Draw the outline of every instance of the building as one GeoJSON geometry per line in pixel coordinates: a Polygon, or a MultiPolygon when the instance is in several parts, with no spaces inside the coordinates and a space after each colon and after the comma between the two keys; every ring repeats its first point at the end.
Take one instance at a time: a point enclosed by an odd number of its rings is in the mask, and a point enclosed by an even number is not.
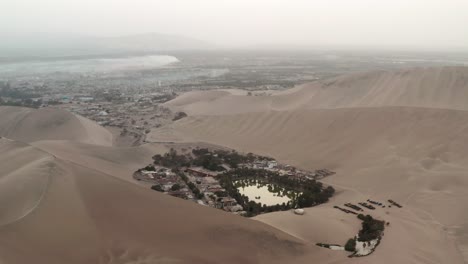
{"type": "Polygon", "coordinates": [[[224,197],[221,202],[222,202],[223,206],[224,207],[228,207],[237,205],[237,201],[234,199],[230,197],[224,197]]]}
{"type": "Polygon", "coordinates": [[[216,173],[206,170],[202,168],[194,167],[190,168],[186,168],[188,169],[186,171],[194,175],[194,176],[203,177],[216,177],[217,175],[216,173]]]}

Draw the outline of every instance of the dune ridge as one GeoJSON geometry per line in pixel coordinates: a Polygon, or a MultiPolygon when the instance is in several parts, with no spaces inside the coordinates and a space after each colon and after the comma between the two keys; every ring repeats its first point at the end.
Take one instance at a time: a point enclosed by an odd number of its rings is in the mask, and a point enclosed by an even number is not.
{"type": "Polygon", "coordinates": [[[225,91],[204,91],[188,93],[168,102],[166,106],[195,115],[216,115],[237,114],[255,112],[278,111],[287,111],[303,109],[332,109],[336,108],[369,107],[398,106],[461,110],[468,110],[468,67],[439,67],[367,72],[347,75],[302,85],[286,91],[275,93],[270,96],[249,96],[229,93],[225,91]]]}
{"type": "Polygon", "coordinates": [[[19,107],[0,106],[0,135],[12,139],[28,143],[40,140],[71,140],[101,145],[112,146],[112,135],[110,132],[91,121],[63,110],[55,108],[47,108],[35,109],[19,107]]]}

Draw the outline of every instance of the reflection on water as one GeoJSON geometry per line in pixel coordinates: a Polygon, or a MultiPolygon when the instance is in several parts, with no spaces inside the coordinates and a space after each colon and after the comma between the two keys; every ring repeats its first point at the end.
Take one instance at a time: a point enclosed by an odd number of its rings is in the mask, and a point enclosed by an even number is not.
{"type": "Polygon", "coordinates": [[[238,187],[239,193],[248,197],[250,201],[254,201],[258,203],[264,204],[268,206],[278,204],[287,203],[292,200],[282,193],[284,190],[275,193],[271,190],[279,188],[270,184],[266,185],[261,185],[260,183],[256,183],[243,187],[242,186],[238,187]],[[269,188],[270,187],[270,191],[269,188]]]}

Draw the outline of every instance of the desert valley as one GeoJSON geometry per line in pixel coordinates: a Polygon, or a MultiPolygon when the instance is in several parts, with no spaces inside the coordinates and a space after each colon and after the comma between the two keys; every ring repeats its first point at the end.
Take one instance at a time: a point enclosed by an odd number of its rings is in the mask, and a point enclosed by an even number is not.
{"type": "Polygon", "coordinates": [[[230,89],[185,92],[162,104],[174,113],[183,112],[188,116],[151,128],[143,141],[132,145],[116,145],[117,134],[91,120],[70,112],[59,105],[35,109],[13,106],[0,106],[0,263],[136,263],[140,264],[161,263],[466,263],[468,259],[468,191],[468,154],[465,145],[468,140],[468,68],[463,66],[438,66],[368,71],[346,74],[305,83],[290,89],[254,96],[244,90],[230,89]],[[305,172],[326,169],[333,172],[317,181],[336,190],[327,202],[304,208],[301,214],[295,214],[293,208],[258,214],[251,219],[152,190],[148,184],[135,180],[133,176],[136,171],[152,163],[155,155],[163,155],[173,149],[182,152],[201,148],[235,150],[243,155],[249,153],[270,158],[305,172]],[[349,258],[350,252],[320,247],[317,243],[344,246],[347,240],[356,236],[361,228],[361,220],[346,211],[362,212],[344,205],[349,203],[386,224],[379,244],[369,256],[349,258]],[[358,203],[380,200],[384,204],[371,209],[358,203]],[[399,206],[394,205],[387,200],[396,201],[399,206]]]}

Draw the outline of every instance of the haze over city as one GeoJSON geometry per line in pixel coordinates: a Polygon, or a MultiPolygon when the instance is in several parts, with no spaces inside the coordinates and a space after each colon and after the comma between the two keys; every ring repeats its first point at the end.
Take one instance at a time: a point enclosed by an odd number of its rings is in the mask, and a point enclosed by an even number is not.
{"type": "Polygon", "coordinates": [[[134,1],[118,0],[89,0],[77,1],[45,0],[41,1],[27,0],[10,1],[4,0],[0,4],[0,33],[14,35],[57,35],[65,37],[93,36],[97,37],[133,35],[153,32],[190,37],[205,41],[226,48],[256,48],[260,47],[309,49],[314,48],[353,48],[433,50],[464,49],[468,46],[468,33],[466,27],[468,23],[468,2],[463,0],[403,0],[385,1],[363,0],[348,1],[342,0],[285,1],[281,0],[259,0],[255,1],[243,0],[204,0],[196,1],[186,0],[164,1],[138,0],[134,1]]]}

